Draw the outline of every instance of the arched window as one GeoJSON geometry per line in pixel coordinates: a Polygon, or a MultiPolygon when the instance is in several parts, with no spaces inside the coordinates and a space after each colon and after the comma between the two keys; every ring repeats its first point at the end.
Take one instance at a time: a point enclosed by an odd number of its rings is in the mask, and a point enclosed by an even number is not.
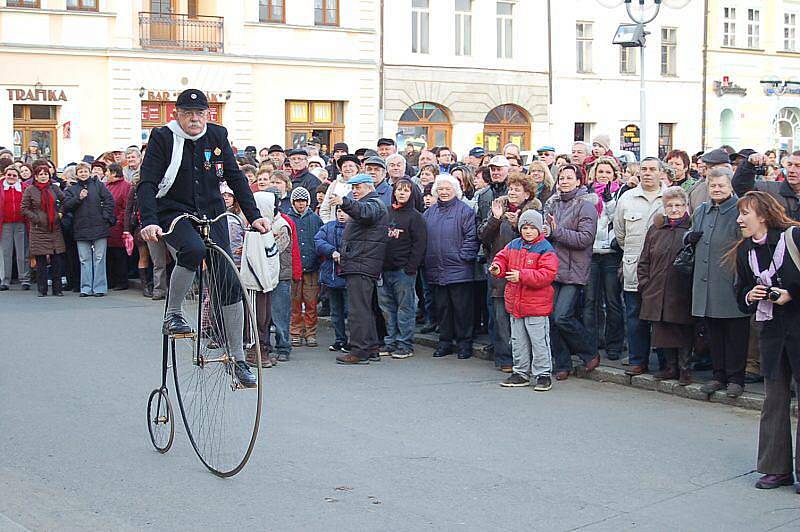
{"type": "Polygon", "coordinates": [[[452,128],[448,112],[445,108],[437,104],[429,102],[418,102],[407,108],[400,118],[396,140],[398,146],[402,149],[409,141],[419,147],[450,146],[451,142],[452,128]]]}
{"type": "Polygon", "coordinates": [[[785,107],[778,112],[773,119],[773,135],[774,145],[785,151],[793,151],[800,146],[800,114],[796,108],[785,107]]]}
{"type": "Polygon", "coordinates": [[[725,145],[737,145],[736,140],[735,131],[734,114],[731,109],[724,109],[720,115],[720,144],[725,145]]]}
{"type": "Polygon", "coordinates": [[[512,104],[506,104],[493,108],[486,116],[484,122],[484,148],[489,152],[500,152],[506,143],[513,143],[520,146],[521,150],[529,150],[531,126],[530,120],[526,111],[520,107],[512,104]]]}

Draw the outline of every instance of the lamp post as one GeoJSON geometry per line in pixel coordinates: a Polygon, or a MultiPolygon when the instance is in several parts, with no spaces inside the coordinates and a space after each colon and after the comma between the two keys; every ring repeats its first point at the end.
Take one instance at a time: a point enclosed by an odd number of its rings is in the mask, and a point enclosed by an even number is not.
{"type": "Polygon", "coordinates": [[[645,55],[646,37],[649,33],[646,29],[646,25],[655,20],[659,14],[662,5],[676,9],[684,8],[692,0],[650,0],[649,4],[646,0],[636,0],[639,9],[634,8],[632,0],[597,0],[603,7],[613,8],[625,3],[627,15],[634,24],[623,24],[619,26],[612,42],[617,45],[631,48],[638,47],[640,60],[640,117],[639,131],[640,161],[647,148],[646,140],[647,136],[646,107],[645,64],[645,55]]]}

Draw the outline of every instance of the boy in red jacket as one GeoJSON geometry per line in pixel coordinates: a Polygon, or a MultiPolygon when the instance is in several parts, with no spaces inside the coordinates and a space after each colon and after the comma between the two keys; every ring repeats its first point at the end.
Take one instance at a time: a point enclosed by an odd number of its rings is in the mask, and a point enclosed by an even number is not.
{"type": "Polygon", "coordinates": [[[534,391],[549,391],[552,386],[551,373],[552,369],[548,317],[553,308],[554,290],[552,285],[558,270],[558,259],[552,246],[543,236],[543,216],[535,210],[529,210],[520,215],[518,225],[521,237],[513,240],[495,256],[489,272],[496,277],[504,276],[507,281],[504,294],[505,306],[511,320],[511,334],[513,365],[513,374],[500,384],[505,387],[516,387],[529,386],[531,375],[536,379],[534,391]]]}

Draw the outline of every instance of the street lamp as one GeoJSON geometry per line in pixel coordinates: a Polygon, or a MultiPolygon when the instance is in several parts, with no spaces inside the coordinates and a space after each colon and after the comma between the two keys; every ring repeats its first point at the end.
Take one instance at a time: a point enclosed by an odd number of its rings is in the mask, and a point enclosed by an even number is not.
{"type": "Polygon", "coordinates": [[[620,24],[611,43],[624,47],[631,48],[638,47],[640,51],[640,122],[639,134],[640,160],[647,148],[646,139],[647,130],[646,123],[646,100],[644,52],[646,44],[646,37],[649,33],[646,29],[646,25],[655,20],[659,13],[662,5],[675,9],[680,9],[689,4],[692,0],[640,0],[636,0],[638,9],[633,6],[633,0],[596,0],[605,8],[615,8],[624,3],[626,7],[626,11],[628,16],[634,24],[620,24]]]}

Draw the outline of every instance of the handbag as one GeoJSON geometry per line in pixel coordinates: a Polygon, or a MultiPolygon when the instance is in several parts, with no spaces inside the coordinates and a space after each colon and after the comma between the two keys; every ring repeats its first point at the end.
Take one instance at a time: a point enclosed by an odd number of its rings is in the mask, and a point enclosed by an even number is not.
{"type": "MultiPolygon", "coordinates": [[[[684,237],[684,246],[673,261],[673,267],[681,274],[692,277],[694,268],[696,251],[696,244],[703,235],[703,231],[689,231],[684,237]],[[686,238],[690,235],[698,235],[695,237],[686,238]]],[[[698,216],[696,227],[702,227],[705,210],[703,207],[698,216]]]]}
{"type": "Polygon", "coordinates": [[[793,236],[793,232],[794,226],[787,228],[785,234],[785,240],[787,252],[794,263],[798,270],[800,270],[800,251],[797,246],[794,240],[793,236]]]}

